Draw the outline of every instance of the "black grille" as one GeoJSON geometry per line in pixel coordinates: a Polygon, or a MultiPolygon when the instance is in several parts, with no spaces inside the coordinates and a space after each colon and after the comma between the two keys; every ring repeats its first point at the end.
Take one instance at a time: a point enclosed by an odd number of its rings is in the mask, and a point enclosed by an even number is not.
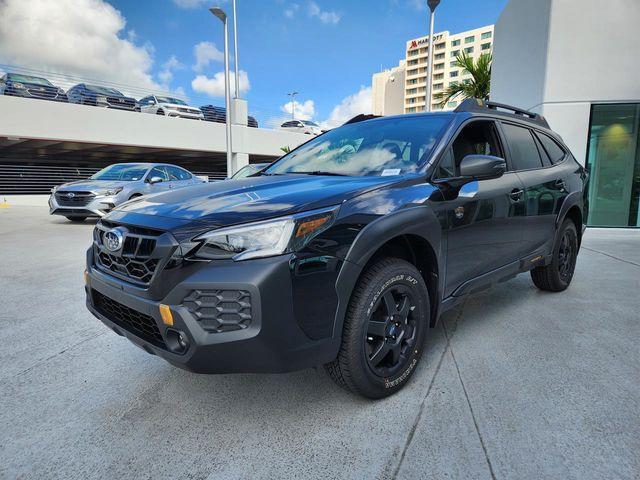
{"type": "Polygon", "coordinates": [[[80,207],[88,205],[96,196],[90,192],[57,192],[55,195],[56,200],[59,205],[63,207],[80,207]]]}
{"type": "Polygon", "coordinates": [[[95,290],[92,290],[93,302],[94,306],[98,312],[114,323],[119,326],[140,338],[160,348],[166,349],[166,346],[156,322],[152,317],[126,306],[106,296],[95,290]]]}
{"type": "Polygon", "coordinates": [[[95,253],[96,265],[100,270],[127,281],[146,286],[152,281],[154,275],[169,252],[161,247],[156,250],[157,242],[163,232],[131,226],[122,227],[124,239],[121,248],[115,251],[110,251],[105,247],[104,238],[106,232],[118,225],[105,221],[98,224],[94,232],[95,253]]]}
{"type": "Polygon", "coordinates": [[[217,333],[238,330],[247,328],[252,320],[251,294],[247,291],[241,290],[192,290],[188,296],[183,299],[183,304],[196,318],[204,329],[217,333]]]}

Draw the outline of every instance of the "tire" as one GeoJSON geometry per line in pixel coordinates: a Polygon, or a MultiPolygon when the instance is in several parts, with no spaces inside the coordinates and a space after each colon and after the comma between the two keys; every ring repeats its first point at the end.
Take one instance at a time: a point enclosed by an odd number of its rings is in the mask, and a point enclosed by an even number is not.
{"type": "Polygon", "coordinates": [[[425,332],[429,325],[430,305],[427,287],[419,271],[411,264],[403,260],[394,258],[384,258],[370,267],[363,273],[354,290],[345,317],[341,345],[337,358],[324,366],[330,377],[340,386],[352,392],[371,399],[384,398],[397,392],[409,381],[422,354],[425,332]],[[395,314],[390,318],[390,311],[395,314]]]}
{"type": "Polygon", "coordinates": [[[79,223],[85,221],[87,217],[80,216],[70,217],[69,216],[65,218],[69,219],[68,220],[75,223],[79,223]]]}
{"type": "Polygon", "coordinates": [[[552,254],[553,256],[551,263],[545,266],[537,267],[531,270],[531,277],[534,284],[537,288],[545,291],[558,292],[566,290],[570,284],[574,273],[578,250],[578,239],[576,227],[574,223],[571,219],[565,219],[557,235],[552,254]]]}

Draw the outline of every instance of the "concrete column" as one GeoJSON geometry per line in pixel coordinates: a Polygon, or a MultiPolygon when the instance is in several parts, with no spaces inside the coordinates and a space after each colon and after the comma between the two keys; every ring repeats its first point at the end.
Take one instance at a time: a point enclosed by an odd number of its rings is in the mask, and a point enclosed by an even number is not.
{"type": "MultiPolygon", "coordinates": [[[[238,98],[233,98],[231,102],[231,116],[232,126],[237,125],[248,129],[248,105],[246,101],[238,98]]],[[[240,152],[238,147],[241,144],[237,135],[233,138],[232,149],[232,171],[227,175],[230,176],[249,163],[249,155],[246,153],[240,152]]]]}

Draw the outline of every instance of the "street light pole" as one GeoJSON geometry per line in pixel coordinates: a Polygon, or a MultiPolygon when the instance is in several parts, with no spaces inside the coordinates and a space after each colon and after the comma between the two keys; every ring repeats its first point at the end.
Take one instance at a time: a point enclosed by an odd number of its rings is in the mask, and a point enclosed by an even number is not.
{"type": "Polygon", "coordinates": [[[226,111],[225,115],[226,119],[227,169],[227,176],[229,177],[234,173],[232,170],[233,165],[232,156],[232,143],[231,120],[230,78],[229,62],[228,27],[227,15],[220,7],[215,7],[209,9],[212,14],[222,21],[224,28],[224,63],[225,85],[225,103],[226,111]]]}
{"type": "Polygon", "coordinates": [[[426,100],[426,111],[431,112],[432,96],[432,86],[433,80],[432,76],[433,70],[433,40],[434,30],[435,10],[441,0],[427,0],[427,3],[430,10],[430,23],[428,43],[428,65],[427,69],[426,100]]]}
{"type": "Polygon", "coordinates": [[[292,116],[292,120],[295,120],[295,104],[294,100],[295,96],[299,94],[300,93],[296,91],[292,91],[294,92],[290,92],[286,94],[291,97],[291,104],[292,116]]]}
{"type": "Polygon", "coordinates": [[[234,47],[234,58],[235,80],[235,98],[238,99],[240,98],[239,93],[239,73],[238,52],[237,25],[236,0],[233,0],[233,15],[234,47]]]}

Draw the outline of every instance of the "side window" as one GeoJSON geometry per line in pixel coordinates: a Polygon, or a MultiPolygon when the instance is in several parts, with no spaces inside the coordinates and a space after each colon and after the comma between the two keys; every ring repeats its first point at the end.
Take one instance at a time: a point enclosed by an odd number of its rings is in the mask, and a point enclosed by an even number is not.
{"type": "Polygon", "coordinates": [[[182,169],[174,166],[166,166],[167,170],[169,174],[171,181],[174,181],[187,180],[191,178],[191,175],[189,173],[182,169]]]}
{"type": "Polygon", "coordinates": [[[448,148],[441,159],[436,171],[436,178],[450,178],[456,176],[455,162],[453,153],[452,148],[448,148]]]}
{"type": "Polygon", "coordinates": [[[528,128],[504,123],[503,127],[510,147],[512,164],[514,171],[541,168],[542,163],[538,149],[534,141],[532,134],[528,128]]]}
{"type": "Polygon", "coordinates": [[[536,131],[536,135],[540,141],[551,161],[554,164],[561,162],[564,158],[566,154],[564,150],[557,144],[555,140],[545,134],[536,131]]]}
{"type": "Polygon", "coordinates": [[[476,121],[464,127],[455,140],[451,148],[454,161],[455,172],[459,172],[459,166],[464,157],[475,154],[488,155],[504,158],[498,137],[494,121],[476,121]]]}
{"type": "Polygon", "coordinates": [[[154,167],[150,172],[147,178],[150,179],[154,177],[159,177],[163,179],[163,181],[169,181],[169,177],[164,167],[154,167]]]}
{"type": "Polygon", "coordinates": [[[544,168],[545,167],[551,166],[552,164],[551,160],[547,153],[543,147],[540,141],[534,133],[534,140],[538,149],[540,157],[541,157],[544,168]]]}

